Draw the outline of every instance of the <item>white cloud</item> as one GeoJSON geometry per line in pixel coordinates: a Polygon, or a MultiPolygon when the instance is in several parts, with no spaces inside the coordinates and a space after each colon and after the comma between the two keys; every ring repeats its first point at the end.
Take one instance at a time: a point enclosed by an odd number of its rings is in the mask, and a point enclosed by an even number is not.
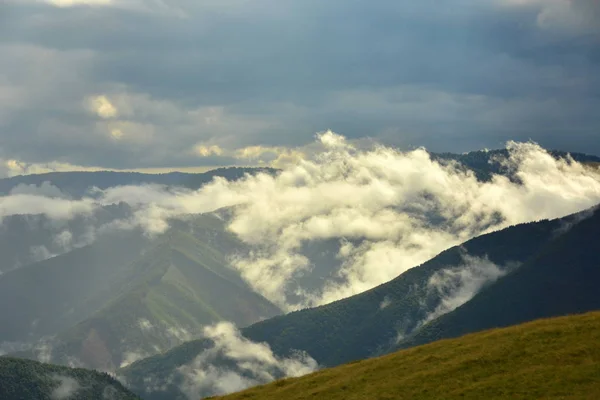
{"type": "Polygon", "coordinates": [[[87,167],[79,166],[67,163],[56,162],[42,163],[29,163],[14,159],[4,160],[0,159],[0,178],[5,177],[11,177],[20,175],[37,174],[52,172],[75,171],[92,171],[105,170],[98,167],[87,167]]]}
{"type": "Polygon", "coordinates": [[[408,269],[425,261],[444,249],[487,231],[522,222],[562,216],[591,206],[600,201],[600,183],[597,175],[578,164],[555,160],[537,145],[530,143],[507,143],[511,156],[506,162],[515,170],[523,185],[516,184],[504,177],[496,176],[491,182],[481,183],[471,174],[432,161],[423,149],[404,153],[390,148],[379,146],[367,151],[358,151],[337,135],[326,133],[319,139],[330,148],[311,160],[306,160],[274,177],[263,175],[230,184],[219,182],[208,186],[198,193],[198,198],[204,198],[214,193],[240,203],[229,228],[242,239],[257,248],[248,256],[233,261],[254,288],[277,304],[293,308],[321,304],[361,292],[393,278],[408,269]],[[337,238],[359,240],[358,244],[345,243],[336,282],[312,291],[296,286],[296,278],[312,271],[311,261],[302,254],[301,245],[320,240],[337,238]],[[286,290],[301,294],[304,299],[300,304],[289,304],[286,290]]]}
{"type": "Polygon", "coordinates": [[[0,216],[15,213],[44,213],[54,218],[66,218],[90,212],[98,206],[125,201],[135,209],[133,218],[121,222],[121,228],[143,227],[150,235],[164,232],[168,227],[167,219],[190,213],[203,213],[234,206],[228,228],[253,249],[247,254],[238,255],[231,261],[254,289],[280,306],[289,309],[322,304],[358,293],[390,280],[407,270],[426,261],[443,250],[480,234],[518,223],[562,216],[588,208],[600,202],[600,178],[597,172],[570,160],[556,160],[535,143],[508,143],[509,158],[503,161],[523,184],[518,184],[500,175],[487,182],[479,182],[472,173],[463,171],[452,164],[443,165],[433,161],[424,149],[405,152],[379,145],[362,149],[330,131],[318,136],[320,150],[288,166],[277,176],[262,174],[233,182],[218,178],[199,190],[169,189],[159,186],[116,187],[97,192],[94,199],[86,198],[77,201],[20,194],[0,198],[0,216]],[[321,266],[304,251],[305,246],[324,241],[338,243],[333,250],[337,257],[321,266]],[[320,284],[305,285],[302,278],[319,277],[320,284]]]}
{"type": "Polygon", "coordinates": [[[299,353],[289,358],[281,358],[274,355],[267,343],[254,343],[242,336],[232,323],[222,322],[204,329],[204,336],[213,341],[213,346],[201,352],[192,363],[180,367],[177,372],[184,379],[180,389],[191,399],[196,399],[208,394],[225,394],[241,390],[248,387],[269,382],[278,378],[302,376],[314,371],[318,368],[316,361],[306,354],[299,353]],[[215,367],[219,360],[227,362],[228,367],[215,367]]]}
{"type": "Polygon", "coordinates": [[[51,400],[63,400],[74,399],[77,392],[81,387],[78,381],[72,377],[56,375],[54,378],[59,384],[52,392],[50,396],[51,400]]]}
{"type": "Polygon", "coordinates": [[[87,101],[91,111],[98,115],[100,117],[104,119],[114,118],[119,115],[117,108],[113,104],[106,95],[99,95],[90,97],[87,101]]]}
{"type": "Polygon", "coordinates": [[[196,154],[202,157],[206,157],[214,155],[221,155],[225,152],[217,145],[207,145],[199,144],[195,146],[194,151],[196,154]]]}
{"type": "Polygon", "coordinates": [[[463,264],[459,266],[439,271],[433,274],[428,281],[427,289],[440,297],[439,303],[433,311],[429,313],[423,320],[419,322],[417,327],[422,325],[432,320],[453,310],[467,302],[487,284],[495,281],[507,273],[508,268],[500,268],[488,259],[470,256],[467,254],[463,254],[463,264]]]}
{"type": "Polygon", "coordinates": [[[60,7],[70,7],[82,5],[91,6],[103,6],[113,4],[113,0],[43,0],[46,2],[55,6],[60,7]]]}

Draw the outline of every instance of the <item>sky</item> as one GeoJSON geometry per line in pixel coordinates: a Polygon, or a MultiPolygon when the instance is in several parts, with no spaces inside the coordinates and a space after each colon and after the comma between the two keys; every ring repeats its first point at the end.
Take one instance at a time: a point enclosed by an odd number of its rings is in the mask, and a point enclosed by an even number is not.
{"type": "Polygon", "coordinates": [[[485,148],[502,148],[508,140],[535,141],[544,147],[600,155],[600,4],[598,0],[427,0],[412,1],[366,0],[1,0],[0,5],[0,175],[46,171],[96,168],[161,170],[232,165],[281,165],[293,163],[310,151],[316,134],[330,129],[354,143],[376,142],[406,150],[424,146],[429,150],[461,152],[485,148]]]}

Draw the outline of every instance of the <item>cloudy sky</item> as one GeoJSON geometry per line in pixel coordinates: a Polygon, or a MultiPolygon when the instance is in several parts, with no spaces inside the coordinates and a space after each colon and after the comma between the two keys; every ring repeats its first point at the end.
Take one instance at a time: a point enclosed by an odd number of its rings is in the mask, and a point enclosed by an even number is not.
{"type": "Polygon", "coordinates": [[[535,140],[545,147],[600,154],[600,2],[596,0],[361,0],[0,0],[0,173],[30,172],[42,168],[104,167],[121,169],[208,166],[292,161],[314,142],[315,133],[330,129],[352,139],[371,138],[403,149],[422,145],[433,151],[461,151],[503,147],[506,140],[535,140]]]}

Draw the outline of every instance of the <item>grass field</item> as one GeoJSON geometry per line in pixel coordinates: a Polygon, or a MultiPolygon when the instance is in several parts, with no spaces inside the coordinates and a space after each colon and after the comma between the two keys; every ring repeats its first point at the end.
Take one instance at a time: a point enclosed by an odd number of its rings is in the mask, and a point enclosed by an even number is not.
{"type": "Polygon", "coordinates": [[[296,400],[304,399],[353,400],[444,399],[600,399],[600,311],[581,315],[541,320],[517,326],[472,334],[456,339],[444,340],[377,358],[360,361],[321,371],[299,378],[287,379],[219,398],[223,400],[273,400],[277,399],[296,400]]]}

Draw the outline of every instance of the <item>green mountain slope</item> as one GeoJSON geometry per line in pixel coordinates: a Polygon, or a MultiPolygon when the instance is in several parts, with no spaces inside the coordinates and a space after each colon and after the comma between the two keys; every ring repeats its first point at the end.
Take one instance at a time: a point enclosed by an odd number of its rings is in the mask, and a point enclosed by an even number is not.
{"type": "MultiPolygon", "coordinates": [[[[473,239],[463,244],[445,251],[431,260],[406,272],[390,282],[355,296],[316,308],[303,310],[262,321],[241,330],[245,337],[255,342],[267,342],[276,355],[288,356],[295,350],[305,351],[323,366],[331,366],[388,352],[405,336],[420,328],[439,308],[445,293],[430,289],[431,278],[444,271],[454,271],[465,264],[466,254],[475,259],[470,266],[475,271],[488,268],[491,261],[506,271],[516,268],[515,262],[526,263],[569,226],[587,214],[585,212],[560,219],[519,225],[473,239]]],[[[158,382],[166,382],[178,368],[189,363],[211,344],[203,340],[196,340],[177,347],[166,353],[147,358],[119,371],[137,394],[145,391],[143,377],[153,376],[158,382]]],[[[148,399],[176,398],[178,388],[173,387],[174,392],[150,394],[148,399]]]]}
{"type": "Polygon", "coordinates": [[[227,396],[218,398],[225,400],[245,399],[250,400],[286,399],[291,400],[312,399],[343,400],[384,399],[389,400],[416,399],[600,399],[600,313],[595,312],[589,314],[542,320],[508,328],[482,332],[451,340],[445,340],[383,356],[317,372],[300,378],[282,380],[227,396]]]}
{"type": "Polygon", "coordinates": [[[113,370],[140,357],[155,354],[198,336],[203,326],[226,319],[242,326],[279,314],[280,310],[266,299],[252,291],[228,264],[224,255],[213,247],[202,242],[189,233],[173,229],[166,234],[150,249],[146,250],[142,256],[122,270],[114,279],[110,289],[111,299],[100,309],[78,324],[56,336],[51,343],[52,347],[49,361],[60,364],[72,364],[105,370],[113,370]]]}
{"type": "Polygon", "coordinates": [[[112,283],[121,272],[122,267],[134,261],[148,244],[146,239],[138,232],[118,232],[112,235],[100,238],[93,244],[76,249],[68,253],[27,266],[18,269],[2,275],[0,281],[0,341],[17,341],[24,342],[44,336],[55,334],[82,320],[102,307],[114,293],[111,289],[112,283]]]}
{"type": "Polygon", "coordinates": [[[67,399],[90,400],[135,400],[140,398],[127,390],[120,382],[107,374],[89,370],[68,368],[49,364],[43,364],[35,361],[9,358],[0,358],[0,400],[54,400],[67,399]]]}
{"type": "Polygon", "coordinates": [[[409,334],[440,306],[441,298],[440,293],[431,289],[428,283],[437,272],[461,267],[465,262],[465,254],[478,258],[474,263],[481,262],[483,268],[487,259],[501,268],[510,268],[528,259],[550,239],[563,222],[558,220],[520,225],[479,237],[443,252],[424,264],[408,271],[391,281],[366,292],[318,308],[303,310],[257,323],[243,330],[244,335],[254,341],[269,343],[276,353],[286,354],[292,349],[306,351],[321,364],[329,366],[367,357],[383,351],[399,337],[409,334]]]}
{"type": "Polygon", "coordinates": [[[155,354],[198,336],[204,325],[227,319],[243,326],[280,314],[279,308],[251,290],[236,271],[229,266],[226,255],[236,251],[243,251],[244,247],[232,234],[226,231],[222,220],[214,214],[189,216],[173,222],[166,233],[155,238],[147,238],[140,232],[118,232],[99,239],[93,244],[47,260],[7,273],[0,278],[0,318],[4,323],[0,324],[0,343],[9,342],[11,348],[21,348],[26,345],[13,342],[35,343],[32,349],[12,354],[22,357],[68,365],[113,370],[138,358],[155,354]]]}
{"type": "Polygon", "coordinates": [[[508,326],[538,318],[562,315],[600,309],[600,292],[597,285],[600,279],[600,212],[598,208],[592,215],[578,223],[566,232],[550,241],[526,263],[491,286],[483,290],[470,301],[453,311],[429,323],[411,337],[400,344],[403,348],[490,328],[508,326]]]}
{"type": "Polygon", "coordinates": [[[5,273],[17,268],[35,263],[54,256],[66,253],[76,248],[82,247],[94,241],[100,234],[101,228],[119,219],[126,219],[131,216],[132,210],[126,203],[120,203],[100,207],[89,214],[75,216],[69,220],[54,220],[43,214],[29,215],[11,215],[3,217],[0,226],[0,273],[5,273]]]}

